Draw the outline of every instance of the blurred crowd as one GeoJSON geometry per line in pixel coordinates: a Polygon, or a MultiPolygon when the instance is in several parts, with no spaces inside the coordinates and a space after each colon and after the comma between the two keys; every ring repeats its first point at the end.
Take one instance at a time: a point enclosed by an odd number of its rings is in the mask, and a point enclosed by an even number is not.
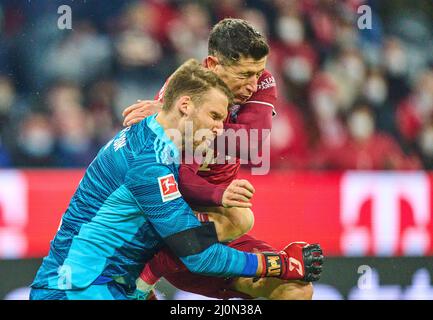
{"type": "Polygon", "coordinates": [[[115,0],[65,1],[52,0],[48,1],[0,1],[0,167],[86,167],[99,150],[121,127],[123,109],[137,100],[153,98],[167,77],[180,63],[189,58],[203,59],[207,53],[207,38],[213,24],[224,17],[239,17],[247,20],[266,36],[271,47],[268,68],[277,80],[279,97],[271,140],[271,161],[273,168],[302,169],[357,169],[370,170],[393,169],[433,169],[433,15],[431,1],[295,0],[234,0],[204,1],[147,0],[136,1],[115,0]],[[58,6],[68,3],[72,9],[72,30],[58,29],[58,6]],[[360,29],[358,7],[368,4],[372,10],[372,29],[360,29]]]}

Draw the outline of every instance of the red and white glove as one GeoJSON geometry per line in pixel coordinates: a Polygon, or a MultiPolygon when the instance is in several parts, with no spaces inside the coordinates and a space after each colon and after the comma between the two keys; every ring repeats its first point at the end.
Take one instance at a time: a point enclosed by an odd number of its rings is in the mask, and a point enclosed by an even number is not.
{"type": "Polygon", "coordinates": [[[299,280],[309,282],[318,281],[321,275],[323,262],[323,253],[319,244],[309,244],[305,242],[292,242],[281,251],[279,253],[263,252],[262,253],[264,257],[263,262],[263,270],[262,277],[278,277],[285,280],[299,280]]]}

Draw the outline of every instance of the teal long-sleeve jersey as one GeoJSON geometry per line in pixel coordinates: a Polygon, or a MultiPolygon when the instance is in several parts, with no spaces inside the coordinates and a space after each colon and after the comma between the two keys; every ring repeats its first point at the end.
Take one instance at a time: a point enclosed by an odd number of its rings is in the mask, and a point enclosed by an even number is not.
{"type": "MultiPolygon", "coordinates": [[[[199,227],[200,223],[177,189],[178,169],[180,161],[179,151],[156,120],[155,115],[121,131],[101,149],[96,157],[87,169],[62,219],[59,229],[51,242],[48,256],[44,258],[32,284],[32,288],[45,288],[65,290],[84,288],[92,284],[99,277],[122,277],[133,283],[146,263],[169,237],[189,229],[199,227]]],[[[235,250],[219,243],[214,243],[200,252],[181,257],[182,262],[193,272],[218,276],[255,276],[258,262],[256,255],[235,250]]]]}

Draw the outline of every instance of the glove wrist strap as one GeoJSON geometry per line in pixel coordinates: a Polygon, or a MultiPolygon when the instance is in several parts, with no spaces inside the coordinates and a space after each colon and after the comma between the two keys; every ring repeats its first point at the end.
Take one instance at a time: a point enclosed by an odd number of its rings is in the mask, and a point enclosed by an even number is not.
{"type": "Polygon", "coordinates": [[[279,253],[264,252],[263,255],[263,266],[262,277],[279,277],[283,272],[283,262],[282,257],[279,253]]]}

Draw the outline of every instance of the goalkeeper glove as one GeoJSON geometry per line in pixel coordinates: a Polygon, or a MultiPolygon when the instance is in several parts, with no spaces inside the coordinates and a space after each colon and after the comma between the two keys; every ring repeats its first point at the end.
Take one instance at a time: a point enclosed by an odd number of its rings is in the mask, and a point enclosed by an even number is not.
{"type": "Polygon", "coordinates": [[[305,242],[293,242],[286,246],[283,250],[278,253],[262,252],[263,256],[263,268],[262,277],[278,277],[285,280],[299,280],[309,282],[318,281],[321,275],[323,262],[323,253],[319,244],[309,244],[305,242]]]}

